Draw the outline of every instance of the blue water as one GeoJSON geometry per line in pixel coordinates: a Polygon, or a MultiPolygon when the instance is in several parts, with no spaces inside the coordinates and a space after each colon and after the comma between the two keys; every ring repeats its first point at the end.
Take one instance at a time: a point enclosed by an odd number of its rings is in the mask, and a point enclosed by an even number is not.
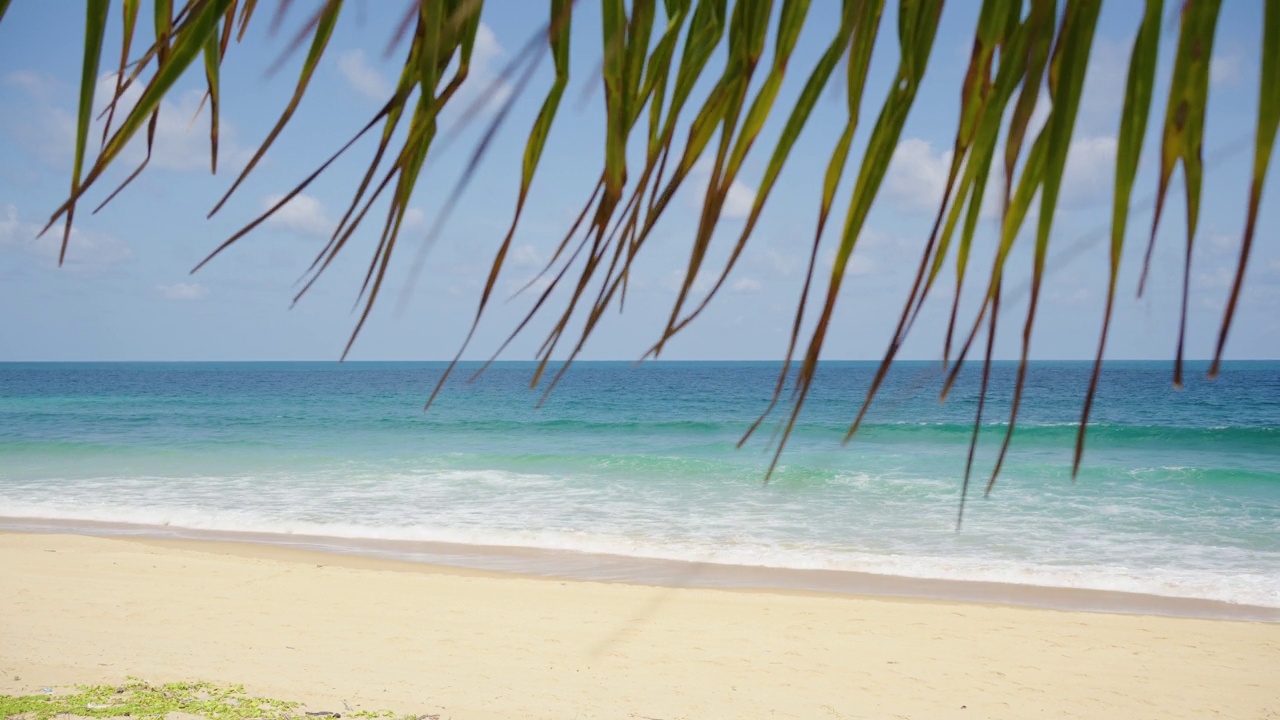
{"type": "Polygon", "coordinates": [[[1185,391],[1172,390],[1166,363],[1109,364],[1101,379],[1084,467],[1075,485],[1070,480],[1071,450],[1090,366],[1077,363],[1033,364],[1011,454],[990,498],[980,496],[1003,431],[1016,367],[997,365],[963,530],[956,532],[956,511],[979,378],[977,366],[967,369],[946,404],[936,402],[941,379],[936,363],[905,363],[895,367],[863,430],[846,446],[840,442],[874,373],[874,363],[824,365],[775,476],[765,485],[772,421],[740,451],[735,444],[769,399],[779,366],[765,363],[576,364],[541,410],[528,386],[532,364],[498,364],[471,385],[465,367],[428,413],[421,406],[444,366],[430,363],[162,363],[70,364],[0,364],[0,516],[106,521],[189,528],[534,547],[777,567],[846,569],[909,576],[1132,591],[1280,607],[1280,363],[1235,363],[1211,383],[1197,365],[1185,391]]]}

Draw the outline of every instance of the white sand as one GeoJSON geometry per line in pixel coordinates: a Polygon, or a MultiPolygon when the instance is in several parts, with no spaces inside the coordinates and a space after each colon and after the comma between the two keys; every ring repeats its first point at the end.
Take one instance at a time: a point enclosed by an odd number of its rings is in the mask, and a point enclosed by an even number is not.
{"type": "Polygon", "coordinates": [[[661,588],[526,578],[226,543],[149,542],[64,535],[0,534],[0,694],[31,693],[44,686],[121,681],[131,675],[159,683],[184,679],[244,684],[249,692],[306,702],[312,709],[388,709],[464,720],[498,718],[998,718],[1280,718],[1280,624],[1069,612],[992,605],[894,600],[813,594],[661,588]]]}

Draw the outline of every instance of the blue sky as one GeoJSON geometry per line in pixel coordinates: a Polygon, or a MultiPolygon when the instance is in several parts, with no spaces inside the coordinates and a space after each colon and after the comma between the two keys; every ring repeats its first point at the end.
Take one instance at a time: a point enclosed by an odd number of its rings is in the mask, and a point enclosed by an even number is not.
{"type": "MultiPolygon", "coordinates": [[[[342,212],[374,148],[361,142],[284,212],[194,275],[188,273],[207,253],[296,183],[370,119],[387,97],[404,49],[383,53],[404,8],[400,2],[365,2],[349,6],[299,113],[261,165],[217,216],[205,217],[273,124],[295,83],[301,53],[266,75],[307,13],[299,2],[278,35],[269,33],[270,8],[264,9],[242,44],[232,45],[223,68],[223,135],[218,175],[209,174],[206,112],[196,115],[204,85],[202,73],[184,79],[162,108],[156,156],[143,176],[96,216],[88,213],[142,156],[138,144],[81,206],[65,266],[55,267],[58,234],[34,235],[66,195],[72,158],[83,27],[77,3],[14,0],[0,30],[0,315],[0,360],[337,359],[355,322],[351,309],[378,232],[371,222],[310,294],[290,310],[294,286],[342,212]]],[[[461,109],[492,85],[500,99],[515,90],[498,73],[545,20],[544,3],[489,0],[471,78],[443,125],[455,140],[432,149],[387,290],[350,356],[354,359],[448,359],[465,336],[494,252],[511,220],[524,138],[551,80],[550,62],[541,64],[408,293],[411,262],[477,140],[475,127],[460,126],[461,109]]],[[[947,5],[926,79],[851,265],[824,357],[868,360],[882,356],[929,231],[947,168],[977,3],[953,2],[947,5]]],[[[1114,145],[1130,45],[1140,19],[1141,4],[1111,1],[1104,7],[1067,171],[1031,357],[1050,359],[1090,358],[1096,345],[1105,293],[1114,145]]],[[[815,222],[820,178],[845,116],[841,82],[823,96],[772,197],[747,253],[707,312],[668,346],[665,359],[776,359],[784,353],[815,222]]],[[[1256,110],[1262,3],[1226,2],[1215,45],[1204,157],[1208,169],[1192,279],[1188,356],[1211,355],[1238,252],[1244,219],[1256,110]]],[[[507,270],[468,356],[483,359],[499,345],[533,301],[528,294],[508,299],[544,263],[590,193],[603,159],[603,94],[591,79],[601,57],[598,8],[584,1],[575,14],[571,85],[551,136],[507,270]]],[[[1150,227],[1159,134],[1177,29],[1176,2],[1169,5],[1150,134],[1136,188],[1109,358],[1172,358],[1176,340],[1185,226],[1180,173],[1175,175],[1146,296],[1135,300],[1138,270],[1150,227]]],[[[638,266],[624,313],[610,316],[586,347],[584,359],[636,359],[650,346],[670,311],[697,223],[697,177],[658,227],[638,266]]],[[[1242,359],[1280,357],[1280,251],[1272,240],[1280,225],[1274,180],[1265,196],[1254,257],[1227,356],[1242,359]]],[[[740,227],[782,121],[835,24],[838,2],[815,0],[784,92],[732,195],[706,267],[717,272],[740,227]]],[[[839,226],[865,142],[897,62],[892,8],[884,19],[860,126],[832,225],[839,226]]],[[[939,358],[955,275],[948,266],[902,355],[915,360],[939,358]]],[[[1007,297],[998,357],[1017,357],[1026,298],[1015,279],[1007,297]]],[[[504,359],[530,359],[550,326],[549,314],[511,345],[504,359]]],[[[980,225],[973,269],[987,272],[995,228],[989,220],[980,225]]],[[[1025,236],[1009,260],[1013,276],[1025,278],[1032,259],[1025,236]]],[[[101,87],[120,48],[119,18],[113,14],[101,87]]],[[[961,316],[971,318],[984,277],[971,274],[961,316]]],[[[836,233],[829,232],[817,274],[824,292],[836,233]]]]}

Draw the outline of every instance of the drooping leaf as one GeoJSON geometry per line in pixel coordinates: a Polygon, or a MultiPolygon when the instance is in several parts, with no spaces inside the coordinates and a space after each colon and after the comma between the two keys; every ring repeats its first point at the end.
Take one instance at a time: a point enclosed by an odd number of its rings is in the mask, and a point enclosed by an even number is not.
{"type": "MultiPolygon", "coordinates": [[[[118,156],[144,122],[158,107],[162,99],[203,50],[210,35],[216,36],[217,23],[231,0],[209,0],[190,13],[178,24],[172,46],[166,62],[161,64],[134,106],[99,154],[93,166],[81,182],[77,171],[71,195],[52,215],[46,229],[65,214],[69,222],[74,213],[74,206],[80,197],[118,156]]],[[[98,56],[101,46],[101,28],[106,22],[106,0],[90,0],[87,6],[91,14],[95,14],[95,21],[90,23],[90,29],[97,27],[94,53],[92,57],[87,53],[84,79],[90,80],[88,90],[82,80],[80,136],[86,137],[92,105],[92,78],[96,78],[98,56]]],[[[93,38],[87,37],[87,46],[93,38]]],[[[70,225],[68,221],[67,232],[69,236],[70,225]]]]}
{"type": "MultiPolygon", "coordinates": [[[[630,132],[638,113],[628,116],[622,94],[622,66],[615,67],[616,77],[611,81],[607,59],[611,53],[623,58],[628,55],[625,44],[642,38],[647,48],[648,31],[620,33],[608,30],[609,21],[606,16],[605,66],[606,110],[622,114],[608,121],[606,138],[605,185],[592,220],[592,244],[579,277],[572,290],[567,305],[539,350],[540,361],[531,381],[535,385],[540,379],[594,273],[601,266],[613,236],[608,227],[620,203],[626,176],[625,149],[630,132]],[[611,98],[610,84],[619,90],[611,98]],[[610,157],[614,164],[610,171],[610,157]]],[[[722,75],[692,122],[681,159],[655,205],[648,212],[643,226],[631,243],[631,258],[638,249],[706,146],[714,129],[721,121],[731,104],[730,92],[743,67],[731,57],[722,75]]],[[[724,28],[725,0],[704,0],[695,11],[680,69],[677,73],[676,89],[668,121],[673,134],[675,118],[692,88],[692,83],[714,49],[724,28]]],[[[619,284],[605,282],[589,311],[579,340],[544,392],[543,401],[557,384],[587,340],[619,284]]],[[[741,47],[742,41],[735,38],[747,30],[735,5],[736,22],[730,24],[730,47],[741,47]]]]}
{"type": "Polygon", "coordinates": [[[492,263],[470,330],[450,363],[437,382],[425,405],[428,409],[452,373],[471,341],[482,317],[505,260],[520,220],[548,136],[569,79],[569,59],[572,0],[552,0],[547,34],[555,64],[556,78],[539,111],[526,144],[523,160],[520,185],[513,219],[492,263]]]}
{"type": "MultiPolygon", "coordinates": [[[[1016,7],[1013,3],[1002,0],[986,0],[983,5],[969,67],[961,93],[961,120],[958,127],[949,172],[931,233],[926,243],[913,285],[903,308],[888,349],[874,376],[865,398],[847,434],[847,439],[855,434],[863,421],[909,330],[912,319],[922,306],[932,284],[932,279],[945,258],[951,234],[964,197],[973,186],[974,172],[967,172],[961,187],[961,198],[955,203],[940,242],[939,235],[956,180],[974,142],[981,120],[988,118],[985,127],[997,127],[1006,96],[995,95],[996,105],[988,114],[987,104],[994,94],[989,73],[996,48],[1002,45],[1016,7]],[[925,281],[932,255],[934,272],[925,281]]],[[[983,166],[983,159],[968,162],[969,171],[983,166]]]]}
{"type": "MultiPolygon", "coordinates": [[[[835,195],[843,174],[854,133],[857,129],[866,79],[883,9],[883,0],[859,0],[845,3],[840,29],[836,37],[812,74],[806,90],[815,90],[811,100],[815,101],[831,70],[828,61],[834,64],[845,50],[845,44],[850,42],[846,75],[847,93],[847,114],[846,125],[829,159],[824,177],[822,198],[806,269],[805,278],[797,305],[786,353],[769,403],[740,439],[737,446],[742,446],[774,410],[787,383],[804,320],[820,247],[835,195]]],[[[797,106],[797,113],[803,107],[806,116],[812,109],[812,104],[797,106]]],[[[792,419],[787,425],[795,426],[792,419]]]]}
{"type": "MultiPolygon", "coordinates": [[[[71,201],[66,210],[66,222],[58,259],[59,266],[64,262],[74,218],[75,200],[81,192],[81,180],[98,74],[98,69],[109,8],[108,0],[86,0],[84,53],[77,119],[74,165],[71,181],[71,201]]],[[[50,226],[58,219],[56,214],[50,221],[50,226]]]]}
{"type": "Polygon", "coordinates": [[[1052,108],[1040,136],[1047,141],[1040,197],[1040,206],[1027,315],[1023,330],[1020,360],[1006,433],[985,492],[989,493],[997,479],[1015,430],[1025,383],[1031,338],[1034,327],[1053,222],[1082,91],[1101,0],[1067,0],[1061,30],[1049,68],[1049,92],[1052,108]]]}
{"type": "Polygon", "coordinates": [[[205,69],[207,84],[207,94],[210,104],[210,150],[211,172],[216,175],[217,168],[220,105],[219,92],[219,75],[221,59],[220,38],[218,34],[210,34],[205,41],[204,53],[205,69]]]}
{"type": "MultiPolygon", "coordinates": [[[[315,70],[326,48],[342,8],[342,0],[328,0],[323,9],[310,47],[293,94],[277,122],[231,186],[209,213],[210,217],[220,209],[255,167],[292,117],[308,87],[315,70]]],[[[245,21],[242,19],[242,34],[245,21]]]]}
{"type": "Polygon", "coordinates": [[[1191,260],[1198,221],[1203,165],[1201,154],[1212,50],[1221,0],[1200,0],[1183,5],[1179,41],[1170,88],[1162,141],[1161,169],[1151,234],[1139,283],[1139,295],[1143,293],[1169,183],[1176,165],[1182,165],[1186,193],[1187,235],[1184,268],[1181,318],[1172,385],[1181,389],[1191,260]]]}
{"type": "Polygon", "coordinates": [[[725,201],[747,154],[771,109],[803,23],[808,4],[800,0],[786,0],[778,25],[774,61],[770,72],[745,118],[744,125],[735,137],[738,119],[745,102],[746,93],[765,42],[770,6],[765,3],[740,3],[734,10],[743,10],[740,16],[745,29],[738,44],[738,53],[730,60],[739,66],[735,76],[730,105],[723,120],[720,146],[710,170],[705,198],[684,279],[661,340],[654,346],[654,356],[660,353],[665,339],[672,335],[689,292],[700,270],[725,201]]]}
{"type": "MultiPolygon", "coordinates": [[[[110,103],[109,108],[112,115],[124,91],[136,77],[147,58],[154,57],[158,66],[162,66],[167,62],[172,30],[171,2],[167,0],[157,0],[154,5],[153,12],[155,35],[155,41],[144,60],[137,63],[138,69],[118,88],[110,103]]],[[[151,113],[148,123],[146,135],[146,150],[144,159],[123,182],[119,185],[94,209],[94,213],[99,212],[136,179],[149,164],[153,151],[159,113],[159,106],[151,113]]],[[[105,146],[109,133],[109,127],[104,127],[103,144],[105,146]]]]}
{"type": "Polygon", "coordinates": [[[1208,375],[1213,378],[1218,374],[1227,338],[1237,306],[1255,235],[1263,190],[1280,121],[1280,0],[1267,0],[1264,15],[1258,115],[1254,159],[1248,206],[1248,211],[1240,256],[1208,375]]]}
{"type": "Polygon", "coordinates": [[[826,296],[797,377],[793,407],[771,463],[769,473],[775,468],[802,408],[813,379],[826,335],[830,325],[847,267],[897,144],[930,57],[942,6],[938,0],[902,0],[899,9],[899,39],[900,57],[897,73],[868,142],[851,197],[839,246],[836,251],[826,296]]]}
{"type": "MultiPolygon", "coordinates": [[[[795,143],[806,124],[841,55],[848,49],[859,13],[874,4],[857,0],[846,0],[843,7],[841,22],[835,37],[812,71],[784,127],[767,166],[744,226],[725,266],[715,282],[696,308],[670,329],[669,334],[677,333],[697,317],[721,288],[743,252],[795,143]]],[[[828,182],[824,191],[824,216],[830,205],[830,198],[834,193],[834,185],[828,182]]],[[[869,54],[872,42],[860,46],[855,54],[869,54]]],[[[876,27],[876,22],[865,22],[863,26],[876,27]]],[[[850,95],[861,99],[861,91],[850,95]]],[[[844,162],[842,158],[838,167],[843,168],[844,162]]]]}
{"type": "Polygon", "coordinates": [[[975,454],[980,434],[985,403],[988,395],[990,375],[999,311],[1001,288],[997,284],[992,301],[992,309],[989,321],[987,345],[982,368],[982,374],[978,398],[966,461],[957,516],[956,528],[958,533],[962,526],[965,506],[972,474],[975,454]]]}
{"type": "Polygon", "coordinates": [[[1086,430],[1100,375],[1113,308],[1133,186],[1146,133],[1158,54],[1160,22],[1163,10],[1163,0],[1147,0],[1144,16],[1132,49],[1124,103],[1117,140],[1116,170],[1112,219],[1108,290],[1099,346],[1085,399],[1073,457],[1072,478],[1076,478],[1082,460],[1086,430]]]}
{"type": "Polygon", "coordinates": [[[1058,0],[1031,0],[1028,15],[1025,22],[1026,42],[1019,50],[1026,55],[1016,60],[1023,69],[1023,80],[1020,94],[1010,121],[1005,143],[1004,186],[1002,208],[1009,205],[1013,179],[1018,160],[1024,146],[1025,138],[1042,90],[1042,82],[1056,30],[1054,19],[1058,0]]]}
{"type": "Polygon", "coordinates": [[[123,0],[121,4],[123,13],[122,43],[119,67],[116,76],[115,92],[108,106],[108,115],[103,127],[101,144],[105,145],[107,140],[118,101],[122,93],[125,76],[128,63],[128,57],[135,29],[140,2],[136,0],[123,0]]]}

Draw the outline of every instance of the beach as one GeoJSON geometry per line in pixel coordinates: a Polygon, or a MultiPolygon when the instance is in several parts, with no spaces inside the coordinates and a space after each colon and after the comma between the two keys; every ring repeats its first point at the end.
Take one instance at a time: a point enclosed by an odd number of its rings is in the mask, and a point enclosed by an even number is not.
{"type": "Polygon", "coordinates": [[[1088,363],[1033,363],[1022,420],[994,490],[983,492],[1006,426],[998,417],[1011,398],[1017,365],[995,366],[962,527],[958,515],[978,379],[965,373],[942,406],[935,363],[895,367],[858,437],[842,447],[852,407],[874,377],[874,363],[824,364],[778,467],[765,483],[771,446],[765,436],[737,449],[748,420],[768,403],[777,363],[582,363],[539,410],[527,390],[534,366],[500,363],[474,383],[451,382],[429,412],[422,412],[423,394],[444,371],[440,363],[16,363],[0,369],[0,694],[58,692],[77,684],[211,682],[345,716],[383,709],[422,718],[630,718],[656,720],[735,718],[1263,718],[1280,716],[1280,443],[1280,364],[1238,362],[1218,380],[1171,392],[1165,368],[1147,363],[1110,364],[1102,377],[1084,465],[1073,480],[1070,465],[1088,363]]]}
{"type": "Polygon", "coordinates": [[[453,718],[568,718],[907,717],[1264,718],[1280,714],[1280,623],[1053,610],[993,604],[878,598],[823,593],[651,586],[531,577],[241,543],[4,532],[0,537],[0,693],[21,694],[81,683],[116,683],[135,676],[154,682],[193,680],[245,685],[248,692],[304,702],[308,709],[341,712],[376,709],[453,718]]]}

